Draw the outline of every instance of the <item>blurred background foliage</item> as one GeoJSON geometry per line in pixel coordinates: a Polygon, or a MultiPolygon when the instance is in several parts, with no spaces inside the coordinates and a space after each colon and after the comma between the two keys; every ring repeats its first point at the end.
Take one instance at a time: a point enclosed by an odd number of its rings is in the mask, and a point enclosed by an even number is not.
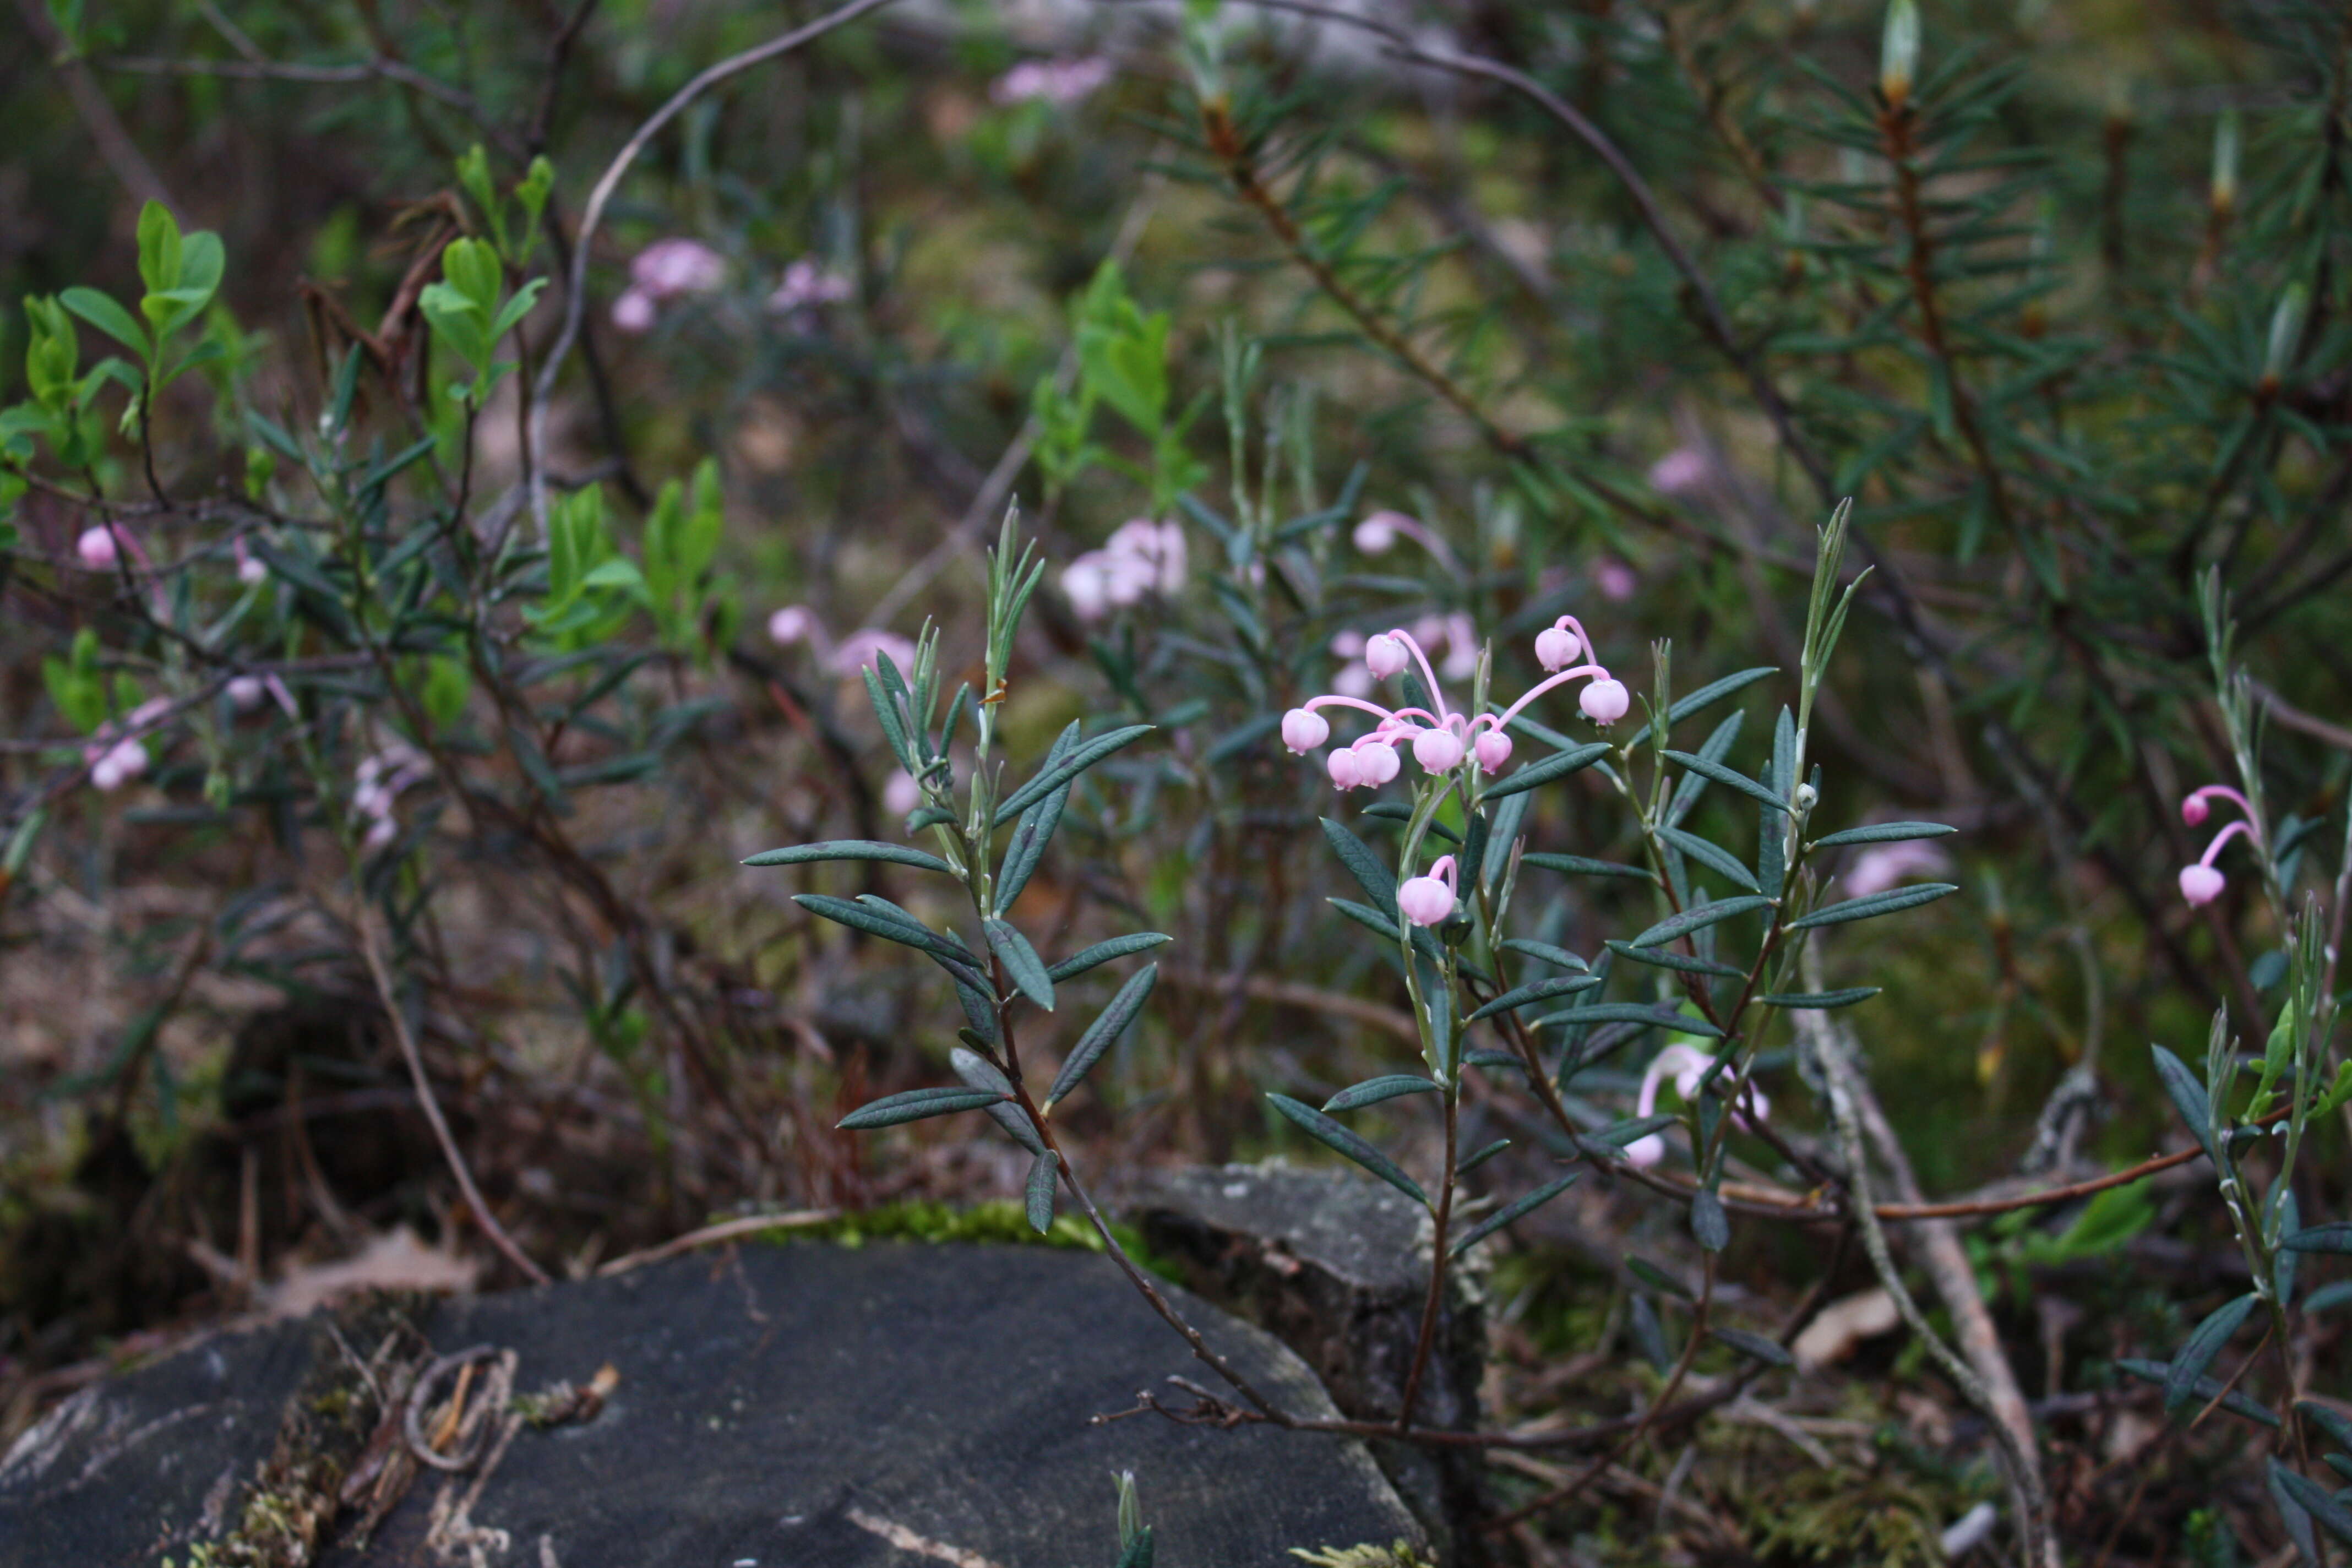
{"type": "MultiPolygon", "coordinates": [[[[488,1205],[527,1255],[570,1273],[745,1206],[843,1208],[1017,1191],[1019,1159],[919,1127],[862,1148],[831,1128],[851,1104],[937,1077],[953,995],[789,903],[799,887],[919,896],[882,868],[783,883],[733,863],[774,844],[897,834],[891,761],[856,679],[855,634],[945,626],[945,664],[979,665],[980,547],[1015,500],[1050,562],[1003,716],[1013,752],[1036,756],[1071,718],[1150,720],[1163,732],[1090,775],[1023,910],[1074,950],[1113,923],[1173,933],[1158,1002],[1069,1118],[1114,1165],[1310,1153],[1259,1091],[1353,1082],[1399,1057],[1400,984],[1328,915],[1328,786],[1274,741],[1275,717],[1339,674],[1335,638],[1465,615],[1519,676],[1535,630],[1571,608],[1637,692],[1664,638],[1679,688],[1794,657],[1815,526],[1849,494],[1864,585],[1814,739],[1833,818],[1949,821],[1952,900],[1838,938],[1828,983],[1887,988],[1858,1019],[1881,1092],[1930,1194],[2128,1163],[2173,1138],[2145,1046],[2196,1043],[2214,1005],[2266,1022],[2284,961],[2251,877],[2192,911],[2173,879],[2197,852],[2176,803],[2227,769],[2195,587],[2219,568],[2266,716],[2271,799],[2309,824],[2344,811],[2351,479],[2345,18],[2318,5],[1937,0],[1903,115],[1882,94],[1882,8],[1844,0],[1643,0],[1194,7],[907,0],[698,98],[644,148],[589,241],[583,338],[554,382],[543,476],[642,583],[689,516],[719,531],[662,606],[591,584],[561,669],[548,632],[488,627],[331,668],[331,621],[281,563],[309,529],[374,539],[530,513],[527,393],[559,331],[586,195],[630,132],[702,68],[817,12],[704,0],[13,0],[0,88],[0,402],[26,396],[26,298],[86,287],[135,298],[142,203],[219,235],[227,267],[196,336],[214,354],[119,429],[120,391],[99,396],[88,463],[26,457],[1,575],[0,1380],[11,1431],[92,1370],[402,1224],[472,1258],[478,1226],[417,1119],[381,996],[397,989],[488,1205]],[[550,279],[508,350],[521,363],[471,418],[418,305],[451,240],[504,221],[507,283],[550,279]],[[120,788],[90,788],[85,737],[159,694],[191,705],[120,788]],[[1175,574],[1110,603],[1084,563],[1138,517],[1181,531],[1175,574]],[[275,574],[229,640],[189,652],[160,580],[221,615],[248,542],[275,574]],[[362,470],[424,435],[430,457],[327,510],[299,471],[331,435],[362,470]],[[135,570],[93,569],[79,542],[110,516],[141,543],[135,570]],[[508,195],[542,155],[553,182],[539,234],[508,195]],[[1433,543],[1357,531],[1380,510],[1419,519],[1433,543]],[[685,241],[685,274],[647,283],[649,247],[685,241]],[[376,984],[364,932],[380,920],[397,985],[376,984]],[[397,810],[359,799],[373,758],[397,810]],[[225,708],[232,679],[278,685],[225,708]]],[[[2179,1334],[2222,1232],[2160,1184],[2140,1215],[2070,1252],[2074,1212],[1979,1233],[1986,1284],[2041,1397],[2179,1334]],[[2023,1280],[2075,1302],[2055,1330],[2023,1280]],[[2130,1246],[2144,1273],[2084,1266],[2130,1246]]],[[[1535,1228],[1506,1306],[1532,1358],[1630,1331],[1573,1238],[1535,1228]]],[[[1615,860],[1631,846],[1599,788],[1546,792],[1530,845],[1615,860]]],[[[1541,929],[1577,951],[1647,921],[1643,899],[1607,882],[1567,885],[1541,929]]],[[[1729,1267],[1765,1297],[1810,1280],[1810,1238],[1748,1226],[1729,1267]]],[[[1588,1194],[1555,1223],[1597,1234],[1673,1227],[1631,1198],[1588,1194]]],[[[2122,1537],[2143,1561],[2199,1500],[2190,1489],[2122,1537]]],[[[2304,1208],[2344,1197],[2339,1127],[2304,1208]]],[[[1853,1394],[1864,1420],[1899,1419],[1899,1382],[1853,1394]]],[[[2084,1518],[2122,1517],[2104,1472],[2075,1493],[2084,1518]]],[[[1579,1087],[1630,1104],[1633,1068],[1579,1087]]],[[[1888,1495],[1946,1483],[1896,1465],[1888,1495]]]]}

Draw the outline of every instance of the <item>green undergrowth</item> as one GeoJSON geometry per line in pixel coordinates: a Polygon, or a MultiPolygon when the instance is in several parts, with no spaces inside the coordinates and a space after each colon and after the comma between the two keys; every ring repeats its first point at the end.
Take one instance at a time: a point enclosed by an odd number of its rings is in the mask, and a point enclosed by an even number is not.
{"type": "MultiPolygon", "coordinates": [[[[917,1241],[934,1244],[1021,1245],[1105,1252],[1104,1244],[1089,1224],[1076,1215],[1059,1214],[1043,1235],[1030,1226],[1023,1205],[1011,1200],[989,1200],[966,1206],[933,1201],[904,1201],[847,1214],[823,1224],[760,1233],[762,1240],[822,1242],[854,1248],[873,1241],[917,1241]]],[[[1114,1221],[1109,1226],[1122,1247],[1138,1265],[1176,1284],[1185,1283],[1172,1263],[1151,1253],[1136,1227],[1114,1221]]]]}

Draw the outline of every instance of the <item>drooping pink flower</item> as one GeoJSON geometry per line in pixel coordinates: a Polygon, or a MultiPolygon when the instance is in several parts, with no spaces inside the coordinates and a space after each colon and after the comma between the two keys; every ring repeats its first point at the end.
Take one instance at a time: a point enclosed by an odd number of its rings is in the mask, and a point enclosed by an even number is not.
{"type": "Polygon", "coordinates": [[[1612,558],[1602,562],[1594,571],[1594,584],[1605,599],[1621,603],[1631,598],[1638,590],[1640,581],[1632,567],[1623,562],[1612,558]]]}
{"type": "Polygon", "coordinates": [[[691,238],[669,237],[653,242],[632,259],[630,269],[632,284],[657,304],[686,294],[713,291],[723,284],[726,273],[725,259],[709,247],[691,238]]]}
{"type": "Polygon", "coordinates": [[[1401,539],[1411,539],[1448,569],[1456,567],[1456,559],[1443,539],[1421,521],[1401,511],[1384,509],[1370,513],[1357,523],[1351,532],[1352,543],[1360,553],[1373,557],[1387,552],[1401,539]]]}
{"type": "MultiPolygon", "coordinates": [[[[1661,1048],[1645,1071],[1636,1102],[1636,1117],[1653,1115],[1660,1084],[1671,1077],[1680,1097],[1686,1102],[1695,1100],[1708,1072],[1716,1066],[1716,1058],[1693,1047],[1675,1042],[1661,1048]]],[[[1645,1168],[1656,1165],[1665,1155],[1665,1144],[1661,1135],[1652,1132],[1626,1146],[1625,1158],[1633,1164],[1645,1168]]],[[[1751,1082],[1734,1114],[1737,1124],[1752,1128],[1749,1108],[1757,1121],[1769,1115],[1769,1103],[1761,1089],[1751,1082]]]]}
{"type": "Polygon", "coordinates": [[[1939,875],[1952,868],[1949,855],[1930,841],[1908,840],[1870,847],[1858,854],[1841,879],[1845,895],[1855,899],[1884,892],[1908,878],[1939,875]]]}
{"type": "Polygon", "coordinates": [[[1648,479],[1653,488],[1662,494],[1671,496],[1688,494],[1700,489],[1711,476],[1712,465],[1705,453],[1693,446],[1675,448],[1658,459],[1649,470],[1648,479]]]}
{"type": "MultiPolygon", "coordinates": [[[[1499,768],[1512,754],[1512,744],[1503,730],[1533,699],[1570,679],[1589,681],[1579,701],[1587,715],[1604,724],[1622,716],[1630,701],[1624,687],[1594,661],[1558,669],[1576,654],[1589,651],[1580,626],[1567,616],[1538,638],[1539,654],[1556,669],[1505,711],[1473,716],[1449,709],[1439,677],[1415,632],[1398,627],[1362,639],[1362,668],[1368,675],[1388,679],[1416,663],[1434,709],[1385,707],[1347,688],[1315,697],[1284,715],[1282,736],[1291,751],[1301,754],[1328,739],[1328,724],[1317,710],[1329,706],[1350,708],[1371,714],[1377,722],[1371,731],[1329,755],[1326,766],[1335,786],[1342,790],[1387,783],[1400,768],[1395,747],[1409,742],[1418,763],[1432,776],[1449,773],[1469,758],[1488,773],[1499,768]]],[[[1475,650],[1475,627],[1450,616],[1433,624],[1449,643],[1475,650]]],[[[1352,633],[1342,633],[1333,642],[1334,651],[1355,646],[1352,633]]],[[[1475,673],[1477,655],[1473,650],[1467,666],[1475,673]]]]}
{"type": "Polygon", "coordinates": [[[616,298],[612,307],[611,318],[615,330],[633,335],[649,331],[656,321],[657,308],[652,297],[641,289],[631,287],[616,298]]]}
{"type": "Polygon", "coordinates": [[[767,310],[777,314],[792,314],[846,301],[854,296],[855,289],[851,279],[822,267],[814,258],[801,258],[788,265],[777,288],[767,297],[767,310]]]}
{"type": "Polygon", "coordinates": [[[790,646],[821,634],[821,628],[813,612],[804,605],[789,605],[773,611],[767,620],[767,631],[772,642],[781,647],[790,646]]]}
{"type": "Polygon", "coordinates": [[[885,654],[903,675],[912,670],[916,655],[915,644],[901,636],[878,628],[866,627],[847,635],[827,656],[828,666],[841,676],[856,676],[863,668],[877,666],[877,658],[885,654]]]}
{"type": "Polygon", "coordinates": [[[1112,61],[1102,56],[1091,56],[1051,60],[1033,60],[1018,63],[991,84],[991,97],[1001,105],[1039,100],[1063,106],[1078,103],[1108,83],[1116,72],[1112,61]]]}
{"type": "Polygon", "coordinates": [[[922,803],[922,791],[916,780],[903,768],[893,771],[885,782],[883,792],[883,804],[886,810],[895,816],[905,816],[914,812],[922,803]]]}
{"type": "Polygon", "coordinates": [[[81,564],[93,571],[110,571],[117,565],[122,554],[118,543],[121,532],[118,525],[103,524],[87,529],[76,539],[76,554],[81,564]]]}
{"type": "Polygon", "coordinates": [[[1407,880],[1397,889],[1398,909],[1411,923],[1424,927],[1438,926],[1452,917],[1457,900],[1457,873],[1454,856],[1445,855],[1432,864],[1428,872],[1407,880]]]}
{"type": "Polygon", "coordinates": [[[2235,789],[2219,784],[2204,786],[2183,798],[2180,808],[2184,823],[2199,826],[2210,816],[2211,800],[2218,799],[2235,804],[2242,816],[2226,825],[2212,837],[2199,861],[2180,870],[2178,880],[2183,898],[2191,907],[2207,904],[2221,894],[2227,879],[2213,864],[2223,846],[2233,837],[2242,834],[2259,849],[2263,845],[2261,826],[2247,798],[2235,789]]]}

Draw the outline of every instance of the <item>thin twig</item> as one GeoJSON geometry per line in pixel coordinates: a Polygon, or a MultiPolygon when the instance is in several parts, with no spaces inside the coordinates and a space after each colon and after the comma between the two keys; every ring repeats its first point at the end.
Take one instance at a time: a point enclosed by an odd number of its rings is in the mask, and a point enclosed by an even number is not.
{"type": "Polygon", "coordinates": [[[498,1250],[536,1284],[547,1284],[551,1278],[521,1250],[504,1228],[478,1190],[430,1086],[415,1036],[409,1026],[376,941],[373,914],[362,901],[355,910],[354,922],[362,952],[411,1075],[420,1102],[444,1155],[478,1225],[498,1250]]]}

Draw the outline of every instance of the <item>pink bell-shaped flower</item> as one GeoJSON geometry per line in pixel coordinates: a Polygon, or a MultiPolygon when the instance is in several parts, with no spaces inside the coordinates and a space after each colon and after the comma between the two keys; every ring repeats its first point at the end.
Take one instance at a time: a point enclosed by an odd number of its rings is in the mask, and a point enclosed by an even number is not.
{"type": "Polygon", "coordinates": [[[1314,711],[1302,708],[1295,708],[1285,714],[1281,723],[1281,737],[1286,747],[1295,754],[1303,754],[1323,745],[1329,737],[1329,722],[1314,711]]]}
{"type": "Polygon", "coordinates": [[[1368,638],[1365,647],[1365,663],[1374,675],[1382,679],[1392,677],[1406,668],[1410,656],[1402,639],[1387,634],[1380,634],[1368,638]]]}
{"type": "Polygon", "coordinates": [[[1438,926],[1452,916],[1456,902],[1455,865],[1453,856],[1444,856],[1433,864],[1429,873],[1408,879],[1397,890],[1398,910],[1413,924],[1424,927],[1438,926]]]}
{"type": "Polygon", "coordinates": [[[1358,750],[1364,783],[1375,786],[1387,784],[1396,778],[1401,769],[1401,763],[1393,745],[1377,742],[1359,746],[1358,750]]]}
{"type": "Polygon", "coordinates": [[[1489,729],[1478,735],[1471,749],[1482,770],[1489,773],[1497,773],[1513,752],[1513,743],[1508,736],[1495,729],[1489,729]]]}
{"type": "Polygon", "coordinates": [[[1599,679],[1589,683],[1580,695],[1580,707],[1586,715],[1598,724],[1608,725],[1623,717],[1630,708],[1630,696],[1623,683],[1613,679],[1599,679]]]}
{"type": "Polygon", "coordinates": [[[1559,671],[1574,661],[1581,650],[1581,643],[1575,634],[1561,626],[1555,626],[1540,632],[1536,639],[1535,649],[1538,663],[1548,671],[1559,671]]]}
{"type": "Polygon", "coordinates": [[[1451,731],[1444,729],[1424,729],[1416,733],[1412,743],[1415,761],[1430,774],[1438,775],[1448,773],[1462,761],[1465,749],[1461,739],[1451,731]]]}
{"type": "Polygon", "coordinates": [[[2211,866],[2200,863],[2193,863],[2181,868],[2179,874],[2179,885],[2184,900],[2193,907],[2206,905],[2220,895],[2227,883],[2224,874],[2211,866]]]}
{"type": "Polygon", "coordinates": [[[1360,759],[1357,752],[1349,748],[1341,748],[1331,752],[1327,762],[1328,772],[1335,786],[1343,792],[1355,787],[1366,782],[1360,759]]]}
{"type": "Polygon", "coordinates": [[[115,566],[120,558],[120,552],[112,525],[100,525],[85,530],[76,540],[76,553],[82,565],[91,570],[107,570],[115,566]]]}

